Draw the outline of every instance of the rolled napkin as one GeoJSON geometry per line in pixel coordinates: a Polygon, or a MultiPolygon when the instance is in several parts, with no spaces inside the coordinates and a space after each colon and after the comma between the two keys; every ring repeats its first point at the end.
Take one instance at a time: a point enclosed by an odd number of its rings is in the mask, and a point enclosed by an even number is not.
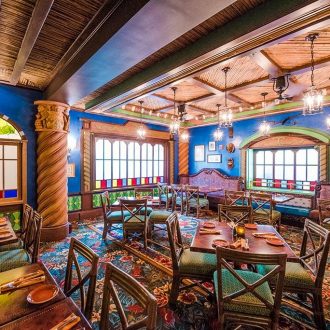
{"type": "Polygon", "coordinates": [[[216,234],[220,235],[221,233],[221,231],[220,230],[216,230],[208,229],[210,230],[200,229],[200,234],[205,234],[203,235],[208,234],[216,234]]]}
{"type": "Polygon", "coordinates": [[[76,324],[80,322],[81,318],[73,313],[59,323],[54,327],[49,330],[68,330],[75,326],[76,324]]]}
{"type": "Polygon", "coordinates": [[[233,243],[232,243],[228,246],[233,249],[235,249],[241,246],[241,240],[239,239],[233,243]]]}
{"type": "Polygon", "coordinates": [[[276,236],[276,234],[272,232],[255,232],[257,233],[252,233],[253,236],[257,238],[272,238],[276,236]]]}

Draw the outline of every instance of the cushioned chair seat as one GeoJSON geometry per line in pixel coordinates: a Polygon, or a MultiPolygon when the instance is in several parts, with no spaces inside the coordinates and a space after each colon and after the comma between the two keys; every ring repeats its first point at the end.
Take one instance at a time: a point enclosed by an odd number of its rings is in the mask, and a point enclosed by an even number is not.
{"type": "Polygon", "coordinates": [[[179,264],[180,272],[190,274],[203,275],[212,277],[213,272],[216,270],[217,262],[215,254],[193,252],[188,249],[185,249],[182,254],[180,260],[179,264]]]}
{"type": "Polygon", "coordinates": [[[22,249],[23,247],[23,242],[24,241],[20,240],[17,242],[8,244],[1,246],[0,247],[0,252],[14,250],[18,249],[22,249]]]}
{"type": "MultiPolygon", "coordinates": [[[[152,207],[147,207],[147,215],[148,217],[153,210],[152,207]]],[[[144,215],[145,213],[145,209],[144,207],[138,212],[140,215],[144,215]]],[[[136,209],[134,209],[133,212],[136,212],[136,209]]]]}
{"type": "MultiPolygon", "coordinates": [[[[314,287],[314,283],[311,277],[307,271],[302,267],[300,263],[288,262],[287,261],[286,266],[284,285],[286,287],[293,287],[312,288],[314,287]]],[[[257,265],[257,272],[264,275],[270,271],[273,267],[272,265],[257,265]]]]}
{"type": "MultiPolygon", "coordinates": [[[[255,296],[251,293],[246,293],[235,298],[228,303],[225,303],[224,308],[227,311],[243,313],[257,315],[269,316],[270,310],[266,308],[264,304],[255,296]]],[[[222,269],[222,280],[223,296],[225,297],[244,288],[243,284],[236,279],[227,269],[222,269]]],[[[274,303],[272,295],[271,290],[267,282],[265,282],[255,289],[256,294],[257,293],[272,304],[274,303]]],[[[263,277],[262,275],[255,273],[249,271],[237,270],[237,272],[247,283],[251,284],[263,277]]],[[[214,274],[214,284],[217,296],[218,298],[218,284],[217,271],[214,274]]]]}
{"type": "MultiPolygon", "coordinates": [[[[112,211],[111,213],[111,211],[107,213],[107,219],[112,220],[110,221],[115,221],[122,222],[122,213],[121,211],[112,211]]],[[[130,214],[129,211],[125,210],[123,212],[124,213],[124,217],[128,216],[130,214]]]]}
{"type": "Polygon", "coordinates": [[[160,200],[164,202],[165,202],[170,199],[172,198],[172,194],[170,192],[168,195],[164,194],[160,195],[160,200]]]}
{"type": "Polygon", "coordinates": [[[149,216],[149,221],[152,222],[161,222],[165,223],[165,222],[171,213],[172,212],[162,210],[158,210],[156,211],[152,211],[149,216]]]}
{"type": "Polygon", "coordinates": [[[26,265],[30,263],[30,258],[26,251],[22,249],[15,249],[17,250],[13,250],[0,252],[0,272],[1,272],[16,268],[26,265]]]}
{"type": "MultiPolygon", "coordinates": [[[[205,207],[209,205],[209,203],[208,199],[204,198],[200,198],[199,201],[199,206],[201,207],[205,207]]],[[[190,207],[197,207],[197,199],[193,198],[188,201],[190,207]]]]}
{"type": "MultiPolygon", "coordinates": [[[[269,222],[269,214],[262,210],[258,210],[254,212],[253,213],[253,220],[256,222],[260,221],[261,222],[265,222],[265,221],[269,222]]],[[[277,211],[278,210],[273,210],[272,213],[272,220],[271,222],[272,224],[278,222],[281,218],[281,212],[277,211]]]]}

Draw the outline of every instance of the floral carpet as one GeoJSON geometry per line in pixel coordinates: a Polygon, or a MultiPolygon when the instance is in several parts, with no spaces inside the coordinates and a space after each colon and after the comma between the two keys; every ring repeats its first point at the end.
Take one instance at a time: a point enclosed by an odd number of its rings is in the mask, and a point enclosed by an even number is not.
{"type": "MultiPolygon", "coordinates": [[[[216,329],[216,308],[208,302],[203,295],[193,290],[180,293],[178,305],[175,311],[171,310],[167,304],[171,281],[171,261],[168,250],[161,245],[167,245],[166,231],[156,231],[153,238],[158,244],[152,244],[146,252],[138,237],[133,237],[131,243],[123,244],[121,226],[117,225],[112,230],[107,240],[103,241],[101,236],[103,224],[96,219],[91,225],[79,225],[72,231],[71,235],[90,247],[100,256],[100,267],[98,272],[93,319],[93,328],[98,329],[102,299],[104,272],[105,268],[104,262],[111,262],[131,275],[157,297],[158,309],[157,329],[216,329]]],[[[59,284],[63,287],[65,275],[66,264],[70,237],[63,241],[55,243],[47,243],[42,246],[41,259],[45,264],[59,284]]],[[[299,311],[290,305],[284,304],[281,309],[281,313],[279,329],[314,329],[314,323],[311,315],[299,311]]],[[[200,220],[190,217],[181,216],[180,223],[184,243],[189,246],[198,224],[200,220]]],[[[128,320],[134,320],[140,317],[142,310],[133,299],[124,294],[120,294],[128,320]]],[[[302,229],[287,227],[282,230],[282,234],[295,251],[299,251],[302,229]]],[[[330,315],[330,264],[328,262],[324,288],[324,306],[327,319],[330,315]]],[[[114,305],[110,304],[109,318],[113,328],[120,329],[120,321],[114,305]]],[[[73,297],[75,301],[79,304],[79,297],[73,297]]],[[[330,322],[326,322],[329,330],[330,322]]]]}

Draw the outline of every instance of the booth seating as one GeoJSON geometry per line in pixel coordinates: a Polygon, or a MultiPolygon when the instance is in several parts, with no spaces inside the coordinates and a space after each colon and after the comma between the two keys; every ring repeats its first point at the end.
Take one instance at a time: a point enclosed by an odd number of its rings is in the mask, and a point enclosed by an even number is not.
{"type": "MultiPolygon", "coordinates": [[[[328,200],[330,201],[330,182],[321,182],[316,185],[315,190],[315,198],[313,208],[310,212],[308,217],[316,222],[319,222],[320,217],[319,204],[319,200],[323,203],[328,200]]],[[[321,218],[330,218],[330,208],[325,208],[327,209],[322,210],[321,218]]]]}
{"type": "Polygon", "coordinates": [[[211,209],[218,210],[218,204],[225,204],[225,198],[224,194],[225,190],[231,190],[240,191],[244,189],[244,185],[243,178],[241,177],[228,176],[215,169],[203,169],[196,174],[190,175],[180,175],[180,184],[184,184],[203,187],[203,186],[211,188],[219,188],[219,191],[211,192],[206,195],[209,201],[209,206],[211,209]]]}

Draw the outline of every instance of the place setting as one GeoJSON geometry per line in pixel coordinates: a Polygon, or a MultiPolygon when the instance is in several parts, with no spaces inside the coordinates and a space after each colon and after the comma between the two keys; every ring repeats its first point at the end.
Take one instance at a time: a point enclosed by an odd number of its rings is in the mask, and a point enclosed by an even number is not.
{"type": "Polygon", "coordinates": [[[221,234],[221,230],[217,230],[216,228],[216,224],[214,222],[210,221],[207,221],[202,224],[200,229],[199,231],[201,235],[208,235],[206,234],[213,235],[219,235],[221,234]]]}

